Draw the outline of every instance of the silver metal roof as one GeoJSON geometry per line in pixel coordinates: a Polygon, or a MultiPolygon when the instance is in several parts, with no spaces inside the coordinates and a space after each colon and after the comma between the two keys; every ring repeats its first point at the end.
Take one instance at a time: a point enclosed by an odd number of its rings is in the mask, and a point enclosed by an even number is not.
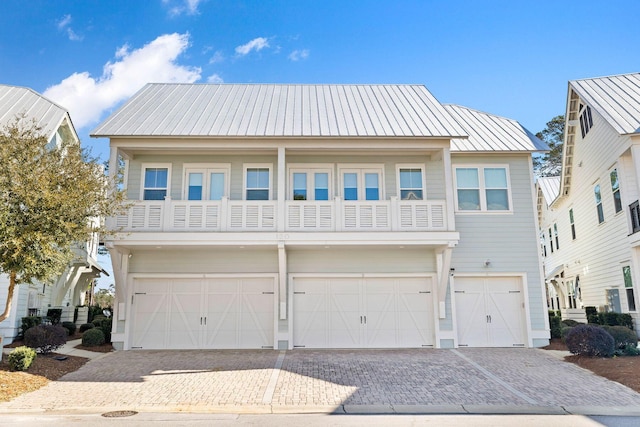
{"type": "Polygon", "coordinates": [[[444,107],[465,130],[469,136],[468,139],[452,139],[451,152],[468,152],[523,151],[528,152],[548,150],[548,146],[516,121],[482,112],[458,105],[445,105],[444,107]]]}
{"type": "Polygon", "coordinates": [[[581,99],[603,116],[620,134],[627,134],[640,133],[640,73],[634,73],[604,77],[570,81],[569,84],[581,99]]]}
{"type": "Polygon", "coordinates": [[[559,175],[554,177],[541,177],[537,179],[537,184],[541,191],[546,202],[548,206],[559,196],[560,188],[561,177],[559,175]]]}
{"type": "Polygon", "coordinates": [[[446,111],[423,85],[298,85],[260,84],[148,84],[94,130],[92,137],[137,136],[250,137],[295,137],[300,136],[325,137],[466,137],[466,132],[446,111]]]}
{"type": "Polygon", "coordinates": [[[68,117],[67,111],[63,108],[29,88],[5,85],[0,85],[0,126],[2,127],[15,121],[16,118],[24,114],[27,120],[35,119],[44,134],[49,138],[54,134],[66,117],[68,117]]]}

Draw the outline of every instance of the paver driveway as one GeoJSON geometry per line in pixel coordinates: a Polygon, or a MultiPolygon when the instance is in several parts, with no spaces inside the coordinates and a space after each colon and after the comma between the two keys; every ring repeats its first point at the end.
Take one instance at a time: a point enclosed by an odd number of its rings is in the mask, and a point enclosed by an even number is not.
{"type": "Polygon", "coordinates": [[[116,352],[94,361],[39,390],[0,405],[0,412],[63,411],[104,412],[112,410],[250,412],[492,412],[492,408],[509,408],[526,412],[533,408],[572,412],[572,408],[623,408],[640,410],[640,394],[536,349],[475,349],[427,350],[373,350],[215,351],[138,351],[116,352]]]}

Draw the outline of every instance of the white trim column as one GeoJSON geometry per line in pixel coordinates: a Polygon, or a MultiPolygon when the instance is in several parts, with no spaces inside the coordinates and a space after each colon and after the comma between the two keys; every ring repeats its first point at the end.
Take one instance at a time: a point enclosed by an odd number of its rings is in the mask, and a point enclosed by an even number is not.
{"type": "Polygon", "coordinates": [[[442,156],[446,202],[447,216],[447,231],[455,231],[455,198],[456,196],[454,187],[453,174],[450,149],[448,148],[443,148],[442,156]]]}
{"type": "Polygon", "coordinates": [[[287,257],[286,250],[284,242],[278,242],[278,255],[279,269],[278,286],[279,294],[278,292],[279,302],[279,320],[287,320],[287,296],[288,298],[287,289],[287,257]]]}
{"type": "Polygon", "coordinates": [[[285,201],[286,197],[286,164],[285,147],[278,147],[277,190],[277,208],[276,212],[277,218],[277,232],[285,232],[285,213],[286,205],[285,201]]]}

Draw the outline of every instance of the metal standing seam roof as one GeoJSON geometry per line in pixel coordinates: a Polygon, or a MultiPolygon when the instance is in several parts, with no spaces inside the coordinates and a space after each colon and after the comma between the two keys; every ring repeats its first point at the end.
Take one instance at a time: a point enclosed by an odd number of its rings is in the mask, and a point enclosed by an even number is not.
{"type": "Polygon", "coordinates": [[[640,133],[640,73],[634,73],[571,81],[569,85],[578,95],[581,99],[594,109],[610,123],[619,134],[629,134],[640,133]]]}
{"type": "Polygon", "coordinates": [[[555,176],[553,177],[541,177],[537,179],[537,184],[541,191],[546,202],[548,206],[559,196],[560,192],[560,188],[561,176],[555,176]]]}
{"type": "Polygon", "coordinates": [[[16,118],[24,114],[27,120],[35,119],[37,124],[45,135],[50,138],[57,130],[64,119],[68,114],[66,110],[38,93],[29,88],[5,85],[0,85],[0,126],[5,126],[14,122],[16,118]]]}
{"type": "Polygon", "coordinates": [[[444,107],[467,132],[469,139],[452,139],[451,152],[467,152],[524,151],[528,152],[539,151],[548,151],[546,144],[521,125],[517,121],[456,105],[445,105],[444,107]]]}
{"type": "Polygon", "coordinates": [[[101,123],[90,135],[97,137],[134,136],[230,137],[454,137],[463,138],[468,135],[423,85],[319,85],[243,84],[155,84],[146,85],[118,110],[101,123]]]}

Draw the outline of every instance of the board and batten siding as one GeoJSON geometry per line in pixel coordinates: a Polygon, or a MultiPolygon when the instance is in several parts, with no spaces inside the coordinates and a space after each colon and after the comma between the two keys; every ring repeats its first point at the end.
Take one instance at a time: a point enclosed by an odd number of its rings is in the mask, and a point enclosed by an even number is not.
{"type": "Polygon", "coordinates": [[[545,330],[546,302],[543,298],[543,279],[540,274],[539,237],[538,239],[536,208],[533,203],[533,193],[534,189],[531,172],[531,158],[530,154],[480,155],[454,154],[452,158],[452,166],[508,165],[509,171],[509,179],[513,209],[512,213],[455,213],[456,228],[460,233],[460,241],[453,251],[451,267],[455,269],[455,273],[477,273],[485,276],[494,273],[525,273],[532,330],[545,330]],[[488,259],[491,263],[487,268],[483,265],[488,259]]]}
{"type": "Polygon", "coordinates": [[[636,183],[632,163],[626,153],[630,144],[630,138],[619,134],[592,108],[594,125],[584,139],[580,139],[579,128],[574,150],[571,194],[560,199],[552,206],[553,210],[545,212],[542,228],[547,235],[547,256],[544,261],[547,274],[558,266],[564,265],[565,279],[572,280],[579,275],[583,306],[596,306],[607,305],[606,289],[619,288],[621,308],[624,313],[628,311],[622,267],[626,265],[631,266],[634,278],[638,277],[639,266],[633,264],[631,251],[626,237],[630,232],[628,224],[628,204],[635,200],[638,192],[633,188],[636,183]],[[613,168],[618,168],[619,183],[622,200],[622,210],[616,214],[609,174],[613,168]],[[558,226],[560,249],[551,253],[548,240],[548,230],[555,222],[558,226]],[[599,224],[594,193],[595,184],[600,184],[604,222],[599,224]],[[568,211],[573,208],[576,233],[576,240],[572,239],[568,211]]]}

